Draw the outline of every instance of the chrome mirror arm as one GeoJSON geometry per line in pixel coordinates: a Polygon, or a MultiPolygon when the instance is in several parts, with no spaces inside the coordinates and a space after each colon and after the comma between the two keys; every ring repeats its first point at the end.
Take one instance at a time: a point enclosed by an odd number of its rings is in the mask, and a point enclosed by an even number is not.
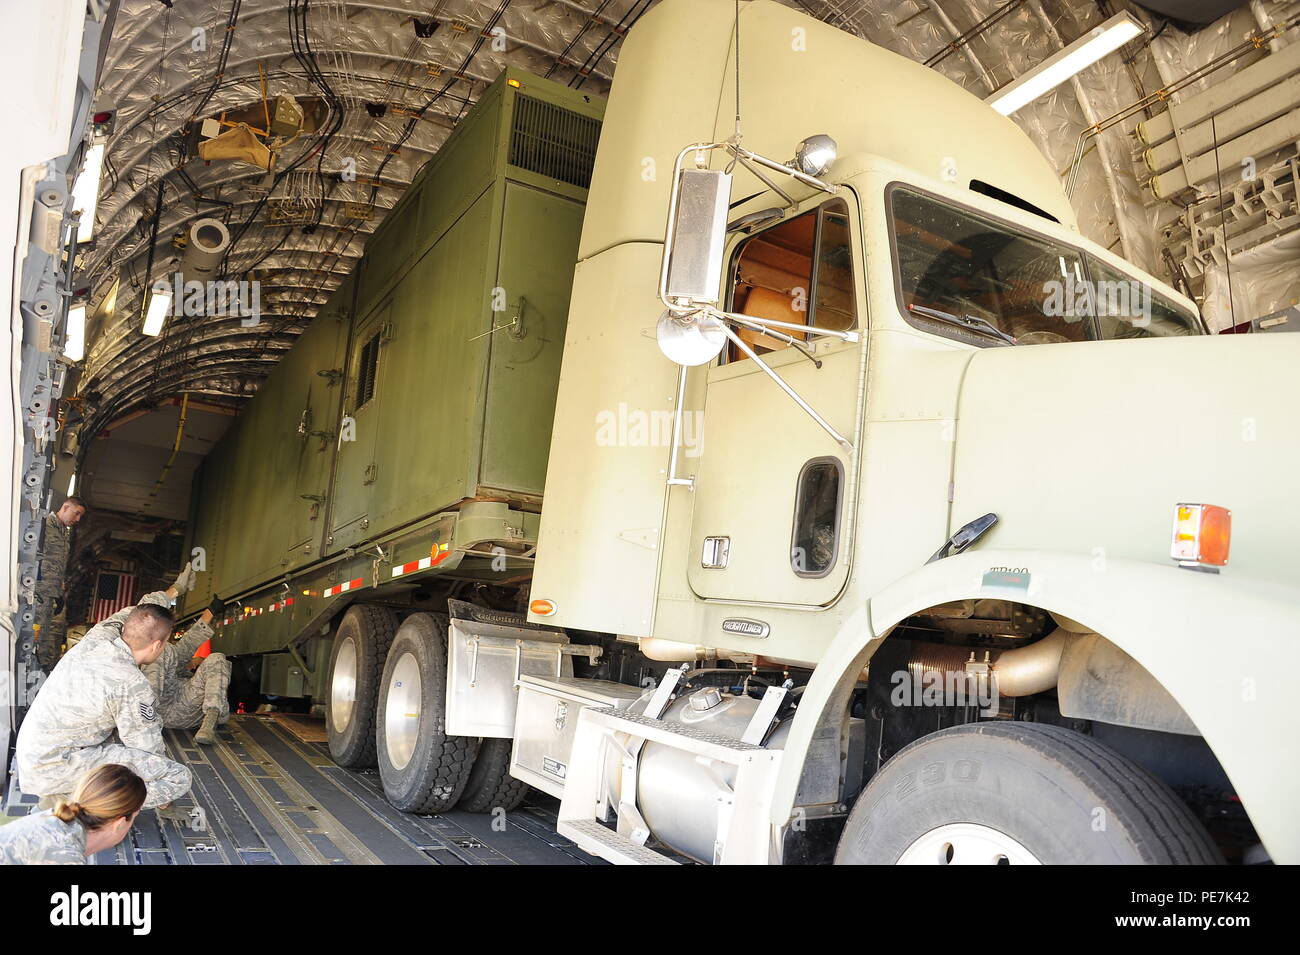
{"type": "Polygon", "coordinates": [[[688,367],[683,364],[680,368],[671,442],[671,453],[667,485],[672,486],[684,486],[694,491],[694,476],[682,478],[677,476],[679,448],[683,430],[682,425],[683,420],[686,380],[688,367]]]}
{"type": "Polygon", "coordinates": [[[807,342],[796,339],[791,335],[764,326],[750,319],[728,314],[727,319],[755,331],[763,335],[780,341],[793,348],[813,362],[817,368],[821,368],[821,361],[815,357],[815,353],[807,342]]]}
{"type": "Polygon", "coordinates": [[[861,339],[857,331],[842,331],[818,328],[814,326],[793,324],[776,320],[729,312],[707,307],[704,309],[716,318],[749,325],[757,324],[768,328],[781,329],[814,335],[820,335],[837,338],[847,342],[856,343],[861,339]]]}
{"type": "Polygon", "coordinates": [[[853,444],[843,436],[799,395],[730,328],[723,323],[722,331],[735,346],[750,359],[783,391],[798,405],[848,454],[852,454],[854,449],[853,444]]]}

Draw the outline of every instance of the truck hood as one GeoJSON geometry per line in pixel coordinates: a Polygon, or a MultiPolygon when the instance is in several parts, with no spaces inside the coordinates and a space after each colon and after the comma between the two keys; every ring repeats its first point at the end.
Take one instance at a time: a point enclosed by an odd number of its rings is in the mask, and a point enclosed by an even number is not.
{"type": "Polygon", "coordinates": [[[1168,565],[1174,505],[1181,502],[1217,504],[1232,510],[1231,555],[1223,574],[1295,585],[1300,579],[1300,518],[1296,490],[1300,459],[1300,373],[1300,335],[1242,335],[1055,344],[981,350],[968,363],[958,399],[951,530],[989,511],[998,514],[999,522],[984,540],[989,547],[1069,550],[1093,556],[1093,568],[1104,573],[1108,557],[1122,557],[1168,565]]]}

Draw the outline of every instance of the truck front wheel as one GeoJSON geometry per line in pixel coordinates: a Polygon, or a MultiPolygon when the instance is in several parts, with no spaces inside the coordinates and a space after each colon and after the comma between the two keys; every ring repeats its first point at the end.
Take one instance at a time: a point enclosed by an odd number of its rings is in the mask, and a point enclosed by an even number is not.
{"type": "Polygon", "coordinates": [[[1208,833],[1170,789],[1142,768],[1089,737],[1057,726],[1016,722],[986,722],[948,728],[915,741],[886,763],[864,790],[849,817],[836,854],[836,864],[1215,864],[1223,861],[1208,833]]]}
{"type": "Polygon", "coordinates": [[[375,765],[375,715],[379,678],[383,670],[388,649],[397,628],[397,618],[391,609],[376,605],[354,605],[346,611],[335,633],[330,658],[326,720],[330,753],[336,763],[345,768],[363,768],[375,765]]]}
{"type": "Polygon", "coordinates": [[[381,683],[376,734],[379,771],[385,794],[391,805],[402,811],[421,814],[439,813],[452,808],[463,793],[475,761],[479,738],[447,735],[446,728],[446,694],[448,647],[445,624],[435,615],[416,612],[403,621],[389,651],[381,683]]]}

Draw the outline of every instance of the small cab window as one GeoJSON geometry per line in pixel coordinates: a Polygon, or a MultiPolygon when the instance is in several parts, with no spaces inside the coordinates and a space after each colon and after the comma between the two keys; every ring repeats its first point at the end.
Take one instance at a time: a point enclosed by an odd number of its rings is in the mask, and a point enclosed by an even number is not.
{"type": "MultiPolygon", "coordinates": [[[[738,247],[733,258],[730,310],[738,314],[843,332],[857,326],[853,278],[853,262],[847,204],[838,199],[750,237],[738,247]]],[[[736,335],[760,355],[789,347],[788,343],[754,329],[739,327],[736,335]]],[[[747,357],[733,345],[728,346],[727,361],[743,360],[747,357]]],[[[789,334],[797,340],[807,341],[808,335],[796,331],[789,334]]]]}
{"type": "Polygon", "coordinates": [[[1074,307],[1079,298],[1069,293],[1086,282],[1081,255],[1066,246],[1016,230],[1007,225],[905,189],[892,189],[890,203],[900,305],[908,322],[927,331],[981,345],[1050,343],[1088,340],[1094,336],[1088,310],[1074,307]]]}
{"type": "Polygon", "coordinates": [[[791,567],[798,576],[814,578],[823,577],[830,572],[837,556],[843,470],[841,462],[835,458],[825,457],[806,462],[800,473],[796,490],[794,524],[791,547],[791,567]]]}
{"type": "Polygon", "coordinates": [[[1148,284],[1125,275],[1090,256],[1090,271],[1094,284],[1093,305],[1102,339],[1113,339],[1182,336],[1200,334],[1199,324],[1194,317],[1153,294],[1148,284]]]}

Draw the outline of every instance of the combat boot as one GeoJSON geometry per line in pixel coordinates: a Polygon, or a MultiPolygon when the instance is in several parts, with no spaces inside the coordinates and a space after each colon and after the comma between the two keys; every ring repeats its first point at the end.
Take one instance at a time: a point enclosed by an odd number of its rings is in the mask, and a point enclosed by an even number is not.
{"type": "Polygon", "coordinates": [[[194,738],[197,743],[205,745],[215,745],[217,741],[216,730],[221,712],[216,708],[209,708],[204,710],[204,716],[201,726],[196,732],[194,738]]]}

